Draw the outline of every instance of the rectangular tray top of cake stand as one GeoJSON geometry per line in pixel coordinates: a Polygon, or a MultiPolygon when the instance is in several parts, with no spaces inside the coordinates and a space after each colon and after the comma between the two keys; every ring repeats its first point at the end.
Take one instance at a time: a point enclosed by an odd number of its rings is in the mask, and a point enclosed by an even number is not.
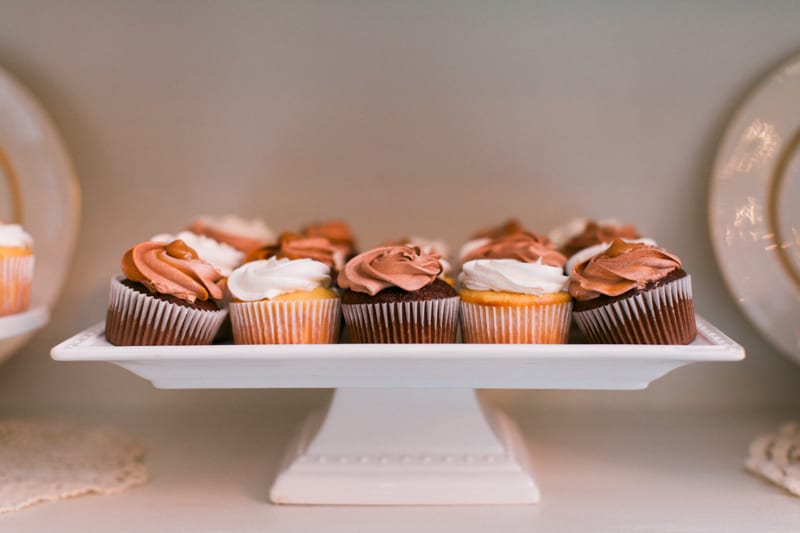
{"type": "Polygon", "coordinates": [[[584,344],[538,345],[422,344],[239,345],[119,347],[106,342],[101,323],[53,347],[51,355],[57,361],[104,361],[114,363],[148,380],[157,388],[336,388],[329,408],[308,418],[270,492],[271,501],[282,504],[476,504],[533,503],[540,499],[526,446],[513,422],[498,410],[479,402],[474,388],[641,390],[673,369],[695,362],[734,361],[744,359],[744,349],[707,321],[697,317],[698,338],[689,345],[596,345],[584,344]]]}

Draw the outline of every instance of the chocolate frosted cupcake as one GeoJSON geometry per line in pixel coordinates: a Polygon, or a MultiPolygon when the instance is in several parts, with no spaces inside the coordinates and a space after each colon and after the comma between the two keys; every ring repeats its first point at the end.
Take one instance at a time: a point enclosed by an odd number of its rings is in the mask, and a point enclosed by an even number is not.
{"type": "Polygon", "coordinates": [[[479,230],[470,235],[469,240],[461,246],[458,256],[459,260],[462,264],[467,261],[466,256],[476,248],[483,246],[496,239],[518,234],[521,233],[528,233],[528,230],[523,227],[518,220],[514,218],[510,218],[501,224],[479,230]]]}
{"type": "Polygon", "coordinates": [[[249,220],[233,215],[225,215],[223,216],[201,216],[195,219],[188,229],[193,233],[206,236],[229,245],[246,254],[261,247],[275,243],[274,232],[260,219],[256,218],[249,220]]]}
{"type": "Polygon", "coordinates": [[[328,240],[335,248],[341,252],[346,261],[358,254],[356,240],[350,227],[347,223],[341,220],[329,220],[322,222],[317,222],[304,226],[301,230],[302,235],[308,237],[322,237],[328,240]]]}
{"type": "Polygon", "coordinates": [[[124,276],[115,276],[111,281],[110,299],[106,319],[105,331],[107,340],[114,345],[194,345],[211,343],[227,312],[220,309],[215,300],[223,299],[223,291],[219,284],[222,276],[214,266],[198,258],[197,253],[182,241],[177,240],[170,243],[148,242],[141,243],[126,251],[122,259],[121,266],[124,276]]]}
{"type": "Polygon", "coordinates": [[[260,248],[247,255],[245,262],[272,258],[287,259],[310,259],[326,264],[331,271],[331,277],[334,278],[343,267],[345,262],[345,256],[342,250],[336,247],[326,237],[308,237],[295,233],[285,232],[280,235],[276,244],[260,248]]]}
{"type": "Polygon", "coordinates": [[[571,317],[571,298],[565,290],[568,279],[563,273],[564,257],[547,238],[535,234],[525,233],[498,238],[470,252],[460,274],[462,335],[465,343],[511,343],[550,344],[567,342],[571,317]]]}
{"type": "Polygon", "coordinates": [[[342,297],[342,308],[348,333],[352,342],[361,343],[455,343],[458,320],[458,298],[454,289],[438,277],[443,270],[437,255],[423,253],[418,247],[406,246],[385,246],[370,250],[351,259],[339,275],[339,284],[344,290],[342,297]]]}
{"type": "Polygon", "coordinates": [[[635,226],[620,224],[617,220],[609,219],[600,221],[580,219],[576,219],[559,228],[554,229],[550,234],[551,239],[565,256],[569,258],[582,250],[602,244],[609,244],[617,239],[622,239],[630,242],[638,240],[641,236],[635,226]]]}
{"type": "Polygon", "coordinates": [[[603,252],[575,266],[570,274],[569,292],[576,299],[573,315],[578,326],[590,342],[618,344],[689,344],[696,338],[696,326],[690,275],[683,269],[679,258],[659,248],[641,243],[629,243],[618,238],[603,252]]]}

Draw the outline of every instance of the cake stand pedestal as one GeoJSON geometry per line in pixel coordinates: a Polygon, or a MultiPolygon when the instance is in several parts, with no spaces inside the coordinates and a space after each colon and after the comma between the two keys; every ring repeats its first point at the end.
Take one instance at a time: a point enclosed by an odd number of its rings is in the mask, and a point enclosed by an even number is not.
{"type": "Polygon", "coordinates": [[[378,505],[443,504],[496,504],[533,503],[539,500],[539,491],[533,479],[526,447],[515,426],[502,412],[480,403],[475,391],[467,389],[352,389],[336,389],[329,411],[310,416],[289,452],[287,464],[271,489],[270,499],[277,504],[370,504],[378,505]]]}

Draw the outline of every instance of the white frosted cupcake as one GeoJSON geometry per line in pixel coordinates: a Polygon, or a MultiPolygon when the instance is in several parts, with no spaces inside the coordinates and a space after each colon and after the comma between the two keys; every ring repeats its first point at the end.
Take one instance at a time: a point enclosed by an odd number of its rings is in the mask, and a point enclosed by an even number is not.
{"type": "Polygon", "coordinates": [[[315,344],[336,342],[339,329],[339,296],[331,287],[330,268],[323,263],[310,259],[283,259],[272,258],[248,262],[234,270],[228,278],[228,288],[232,297],[229,307],[235,344],[315,344]]]}
{"type": "Polygon", "coordinates": [[[23,230],[21,226],[16,224],[0,224],[0,316],[9,315],[26,311],[30,305],[34,267],[33,241],[31,236],[23,230]]]}
{"type": "Polygon", "coordinates": [[[460,285],[462,337],[465,343],[501,343],[544,344],[565,343],[568,337],[572,302],[566,290],[568,279],[563,273],[564,258],[546,238],[532,234],[518,234],[498,239],[471,252],[459,278],[460,285]]]}

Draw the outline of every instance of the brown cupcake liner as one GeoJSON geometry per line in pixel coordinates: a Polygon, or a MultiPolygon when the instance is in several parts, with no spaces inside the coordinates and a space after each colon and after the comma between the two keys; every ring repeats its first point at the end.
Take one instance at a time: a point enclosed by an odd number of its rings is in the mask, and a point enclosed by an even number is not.
{"type": "Polygon", "coordinates": [[[323,344],[336,343],[338,339],[340,318],[340,300],[336,298],[314,300],[280,301],[231,302],[229,307],[235,344],[323,344]]]}
{"type": "Polygon", "coordinates": [[[562,344],[567,342],[571,318],[572,301],[557,303],[526,306],[494,306],[477,304],[461,301],[461,312],[462,335],[464,343],[534,344],[562,344]]]}
{"type": "Polygon", "coordinates": [[[352,343],[455,343],[458,324],[459,297],[451,297],[429,300],[364,304],[344,304],[342,308],[348,334],[352,343]]]}
{"type": "Polygon", "coordinates": [[[109,305],[107,312],[105,332],[107,340],[114,345],[127,346],[160,345],[195,345],[210,344],[227,314],[227,310],[201,310],[158,299],[130,288],[121,283],[121,277],[114,276],[111,281],[109,305]]]}
{"type": "Polygon", "coordinates": [[[687,275],[668,283],[595,308],[573,314],[577,325],[589,342],[609,344],[669,344],[680,345],[692,343],[697,334],[690,275],[687,275]]]}
{"type": "Polygon", "coordinates": [[[29,309],[35,260],[33,255],[25,255],[23,256],[10,256],[0,258],[0,316],[4,316],[19,313],[29,309]]]}

